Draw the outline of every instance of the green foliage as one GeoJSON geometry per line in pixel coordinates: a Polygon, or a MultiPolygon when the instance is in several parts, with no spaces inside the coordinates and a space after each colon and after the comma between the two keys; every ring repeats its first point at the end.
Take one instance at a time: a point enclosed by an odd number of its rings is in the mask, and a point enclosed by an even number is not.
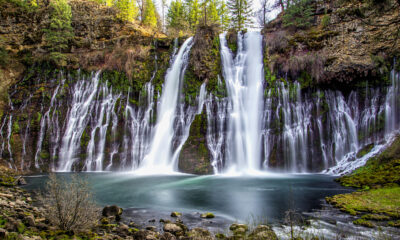
{"type": "Polygon", "coordinates": [[[311,4],[311,0],[290,0],[292,1],[288,1],[288,6],[283,16],[283,22],[285,27],[288,27],[293,26],[297,28],[306,28],[310,27],[313,19],[313,5],[311,4]]]}
{"type": "Polygon", "coordinates": [[[219,6],[218,9],[218,14],[220,19],[220,23],[223,31],[224,30],[225,31],[229,29],[231,19],[230,18],[229,14],[229,10],[225,2],[226,1],[221,1],[219,6]]]}
{"type": "Polygon", "coordinates": [[[252,1],[250,0],[227,0],[227,5],[230,11],[232,24],[235,29],[235,30],[240,31],[244,30],[247,26],[248,28],[252,22],[252,1]]]}
{"type": "Polygon", "coordinates": [[[176,31],[181,31],[187,29],[188,25],[188,23],[186,17],[186,10],[184,5],[182,1],[180,0],[176,0],[171,2],[170,7],[167,14],[167,19],[168,27],[173,29],[176,31]]]}
{"type": "Polygon", "coordinates": [[[71,16],[72,18],[71,8],[66,0],[55,0],[50,2],[50,6],[52,7],[52,11],[50,17],[50,25],[48,29],[44,29],[47,46],[50,52],[50,60],[54,61],[58,65],[62,66],[66,65],[66,57],[62,53],[68,49],[68,44],[69,40],[73,37],[73,30],[71,26],[71,16]]]}
{"type": "Polygon", "coordinates": [[[186,0],[187,15],[187,19],[189,24],[189,28],[193,31],[195,31],[196,28],[199,23],[201,15],[201,12],[199,0],[186,0]]]}
{"type": "Polygon", "coordinates": [[[153,0],[146,0],[145,4],[145,8],[143,16],[142,23],[147,26],[154,28],[157,26],[157,21],[155,5],[154,6],[153,0]]]}
{"type": "Polygon", "coordinates": [[[321,22],[321,24],[324,29],[328,27],[330,23],[330,15],[326,14],[325,14],[322,19],[321,22]]]}
{"type": "Polygon", "coordinates": [[[136,18],[138,15],[138,8],[136,4],[136,0],[118,0],[117,2],[116,0],[115,6],[119,11],[117,15],[117,18],[123,21],[128,21],[133,22],[136,18]]]}

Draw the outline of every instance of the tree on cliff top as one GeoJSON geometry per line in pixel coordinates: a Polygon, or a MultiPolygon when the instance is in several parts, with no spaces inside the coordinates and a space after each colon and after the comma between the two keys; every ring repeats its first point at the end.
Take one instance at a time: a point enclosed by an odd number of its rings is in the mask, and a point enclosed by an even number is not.
{"type": "Polygon", "coordinates": [[[117,18],[123,21],[131,21],[131,22],[135,20],[138,14],[138,9],[136,5],[136,1],[134,0],[118,0],[117,2],[116,0],[115,6],[119,11],[118,15],[117,13],[117,18]]]}
{"type": "Polygon", "coordinates": [[[227,5],[230,11],[231,15],[231,20],[233,25],[236,30],[240,31],[247,27],[251,25],[252,21],[251,19],[252,15],[252,11],[251,7],[252,5],[252,1],[250,0],[227,0],[227,5]]]}
{"type": "Polygon", "coordinates": [[[156,11],[155,6],[152,0],[146,0],[145,7],[143,15],[142,23],[147,26],[149,26],[154,28],[157,26],[157,22],[156,11]]]}
{"type": "Polygon", "coordinates": [[[73,37],[73,30],[71,26],[71,16],[72,18],[71,8],[66,0],[54,0],[49,3],[52,9],[50,17],[50,24],[48,29],[44,29],[47,48],[49,49],[50,55],[50,59],[58,65],[62,66],[66,65],[66,57],[62,53],[68,49],[68,44],[69,40],[73,37]]]}

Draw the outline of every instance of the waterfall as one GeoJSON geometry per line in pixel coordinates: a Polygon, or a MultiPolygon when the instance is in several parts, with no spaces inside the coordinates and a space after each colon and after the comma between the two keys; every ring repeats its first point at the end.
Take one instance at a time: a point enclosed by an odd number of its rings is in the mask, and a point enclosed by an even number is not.
{"type": "Polygon", "coordinates": [[[53,108],[54,103],[57,95],[60,88],[64,83],[64,80],[60,82],[60,83],[55,89],[51,98],[50,105],[48,109],[45,114],[41,117],[40,124],[39,138],[37,144],[37,146],[35,156],[35,168],[39,169],[39,162],[40,154],[42,149],[42,145],[46,130],[46,122],[48,127],[50,126],[51,122],[50,116],[50,112],[53,108]]]}
{"type": "Polygon", "coordinates": [[[260,33],[256,32],[250,32],[244,35],[240,33],[238,35],[238,53],[234,60],[232,54],[227,45],[225,34],[220,34],[221,48],[221,58],[223,69],[223,75],[227,86],[229,102],[228,138],[232,140],[226,143],[226,157],[227,172],[248,172],[260,170],[261,166],[260,162],[261,140],[259,134],[261,130],[261,112],[263,72],[262,57],[262,38],[260,33]]]}
{"type": "Polygon", "coordinates": [[[78,81],[75,85],[72,91],[73,96],[72,97],[71,108],[68,112],[66,122],[67,126],[63,136],[60,151],[60,158],[57,170],[61,172],[71,171],[74,163],[78,161],[77,153],[80,148],[80,143],[81,137],[89,121],[89,113],[94,109],[93,99],[94,101],[99,81],[99,76],[100,72],[97,72],[94,77],[92,77],[91,81],[78,81]]]}
{"type": "Polygon", "coordinates": [[[120,94],[116,95],[112,95],[112,88],[108,89],[107,84],[101,86],[96,99],[96,105],[94,110],[93,123],[90,140],[88,144],[87,151],[87,157],[85,165],[86,171],[102,171],[103,169],[104,152],[105,148],[107,130],[110,123],[110,119],[117,100],[120,98],[120,94]],[[95,144],[96,134],[98,134],[98,140],[97,147],[95,144]]]}
{"type": "Polygon", "coordinates": [[[176,55],[170,68],[168,69],[159,105],[157,108],[157,120],[151,142],[149,153],[144,158],[140,167],[142,171],[153,173],[160,172],[158,173],[173,172],[175,169],[175,162],[172,158],[172,143],[174,135],[174,123],[181,83],[183,79],[192,43],[192,38],[188,38],[184,43],[176,55]]]}

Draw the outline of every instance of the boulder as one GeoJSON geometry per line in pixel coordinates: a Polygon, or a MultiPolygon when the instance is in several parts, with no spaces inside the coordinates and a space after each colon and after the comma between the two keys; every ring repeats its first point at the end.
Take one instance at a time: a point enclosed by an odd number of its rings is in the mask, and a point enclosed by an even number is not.
{"type": "Polygon", "coordinates": [[[163,240],[176,240],[177,238],[172,234],[168,232],[165,232],[161,237],[160,239],[163,240]]]}
{"type": "Polygon", "coordinates": [[[36,225],[34,216],[32,215],[28,215],[24,218],[24,222],[25,222],[27,226],[34,227],[36,225]]]}
{"type": "Polygon", "coordinates": [[[274,231],[273,232],[272,228],[266,225],[259,225],[249,234],[248,239],[253,240],[278,240],[278,238],[274,231]]]}
{"type": "Polygon", "coordinates": [[[108,206],[104,207],[102,211],[102,215],[105,217],[111,217],[113,216],[117,218],[118,215],[118,217],[122,214],[123,210],[123,209],[115,205],[111,205],[113,206],[108,206]]]}
{"type": "Polygon", "coordinates": [[[188,236],[189,236],[191,240],[213,240],[214,238],[210,232],[208,230],[200,228],[195,228],[188,232],[188,236]]]}
{"type": "Polygon", "coordinates": [[[180,225],[173,223],[166,223],[163,228],[164,232],[168,232],[174,234],[175,236],[179,236],[183,235],[184,231],[184,230],[180,225]]]}
{"type": "Polygon", "coordinates": [[[18,177],[17,184],[17,185],[21,186],[22,185],[27,185],[27,183],[25,179],[21,177],[19,179],[18,177]]]}

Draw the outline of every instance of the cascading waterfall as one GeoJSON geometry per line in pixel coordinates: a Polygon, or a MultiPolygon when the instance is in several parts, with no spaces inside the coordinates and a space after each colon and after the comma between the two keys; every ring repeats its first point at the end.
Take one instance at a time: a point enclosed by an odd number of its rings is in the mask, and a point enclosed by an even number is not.
{"type": "Polygon", "coordinates": [[[174,158],[172,151],[173,146],[172,143],[174,136],[174,127],[175,115],[178,104],[181,82],[183,79],[185,70],[188,60],[188,58],[192,44],[192,38],[188,38],[184,43],[174,58],[172,65],[167,73],[162,93],[157,112],[157,123],[156,123],[149,153],[144,158],[140,167],[143,172],[155,173],[159,172],[160,173],[173,172],[175,169],[176,161],[176,155],[174,158]]]}
{"type": "Polygon", "coordinates": [[[228,167],[227,172],[246,172],[257,171],[261,169],[260,158],[260,145],[261,143],[259,134],[261,130],[261,113],[263,72],[262,57],[262,38],[260,33],[256,32],[250,32],[244,35],[238,33],[238,50],[237,55],[234,60],[225,38],[225,34],[220,34],[221,48],[221,60],[223,68],[223,75],[227,86],[229,101],[228,138],[232,140],[226,143],[226,157],[225,161],[228,167]]]}
{"type": "Polygon", "coordinates": [[[227,88],[227,97],[216,96],[206,91],[207,80],[200,87],[195,106],[185,103],[182,88],[184,76],[193,39],[188,39],[179,50],[176,45],[165,80],[161,97],[152,82],[155,75],[145,84],[140,92],[115,91],[109,82],[103,80],[100,71],[88,77],[78,72],[78,79],[68,78],[69,74],[59,73],[59,80],[53,79],[48,82],[37,81],[37,85],[43,84],[51,89],[49,93],[22,92],[22,97],[11,92],[9,112],[2,116],[0,127],[0,156],[7,160],[11,168],[31,169],[30,164],[37,169],[43,169],[46,164],[54,171],[135,171],[153,174],[176,172],[181,150],[189,137],[190,127],[196,115],[204,111],[207,116],[206,141],[214,174],[255,174],[262,171],[305,172],[322,172],[332,174],[347,173],[364,164],[368,158],[377,154],[389,144],[400,127],[400,104],[398,100],[400,93],[400,78],[397,72],[391,71],[391,86],[370,86],[366,81],[364,86],[348,91],[302,89],[301,83],[284,80],[265,81],[263,74],[261,34],[251,32],[238,35],[238,50],[235,58],[228,47],[224,34],[220,35],[221,58],[224,84],[219,78],[218,88],[227,88]],[[363,156],[357,154],[368,149],[369,153],[363,156]],[[29,111],[34,103],[39,110],[29,111]],[[20,139],[21,143],[15,144],[20,139]]]}
{"type": "Polygon", "coordinates": [[[78,81],[75,85],[73,91],[73,96],[71,106],[72,106],[67,115],[67,125],[62,140],[60,151],[60,159],[57,171],[64,172],[71,171],[73,165],[78,159],[77,152],[80,146],[81,137],[89,121],[89,114],[92,110],[94,106],[93,101],[95,98],[99,81],[99,76],[100,72],[97,72],[91,81],[78,81]]]}

